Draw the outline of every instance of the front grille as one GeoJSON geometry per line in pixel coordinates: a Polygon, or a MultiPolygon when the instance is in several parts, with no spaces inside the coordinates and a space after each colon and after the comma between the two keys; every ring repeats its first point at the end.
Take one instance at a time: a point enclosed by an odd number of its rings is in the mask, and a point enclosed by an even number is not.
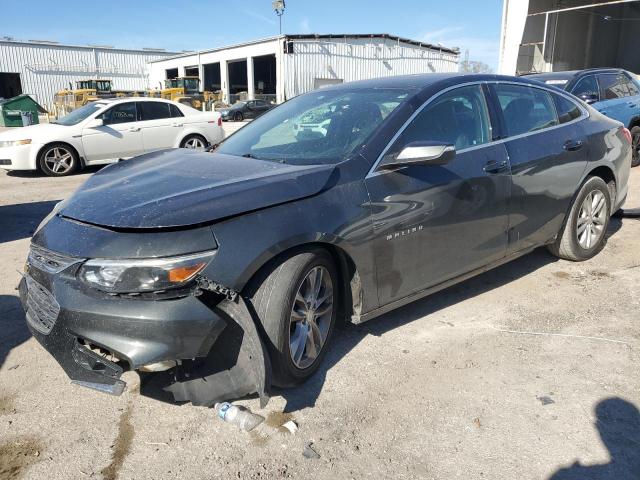
{"type": "Polygon", "coordinates": [[[81,259],[64,255],[33,244],[31,244],[28,259],[28,263],[36,268],[52,274],[59,273],[72,265],[84,261],[81,259]]]}
{"type": "Polygon", "coordinates": [[[26,313],[27,320],[36,330],[45,335],[49,333],[55,324],[60,311],[60,306],[49,291],[30,277],[26,276],[27,290],[26,313]]]}

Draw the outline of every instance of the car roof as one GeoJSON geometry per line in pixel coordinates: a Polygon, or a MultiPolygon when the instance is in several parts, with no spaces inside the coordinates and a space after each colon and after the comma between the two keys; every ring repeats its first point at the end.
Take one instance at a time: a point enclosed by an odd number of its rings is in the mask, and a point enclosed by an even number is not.
{"type": "Polygon", "coordinates": [[[570,80],[579,76],[597,73],[616,73],[624,71],[622,68],[591,68],[589,69],[554,72],[540,73],[536,73],[523,75],[523,77],[533,79],[544,82],[550,80],[570,80]]]}
{"type": "Polygon", "coordinates": [[[120,97],[116,98],[99,99],[94,102],[96,103],[103,104],[107,104],[111,105],[121,103],[133,101],[144,102],[152,102],[177,104],[177,102],[159,98],[147,97],[120,97]]]}
{"type": "Polygon", "coordinates": [[[435,73],[395,76],[364,80],[357,81],[323,87],[322,90],[334,90],[356,88],[392,88],[416,90],[423,90],[441,83],[444,85],[452,85],[475,82],[490,81],[503,81],[532,84],[540,84],[529,80],[525,77],[518,77],[505,75],[489,74],[474,74],[453,72],[451,73],[435,73]]]}

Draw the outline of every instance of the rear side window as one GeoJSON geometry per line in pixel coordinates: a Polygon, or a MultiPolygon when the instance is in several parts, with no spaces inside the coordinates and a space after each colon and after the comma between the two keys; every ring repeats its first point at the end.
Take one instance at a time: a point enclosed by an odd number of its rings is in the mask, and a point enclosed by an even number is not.
{"type": "Polygon", "coordinates": [[[604,100],[608,100],[630,96],[632,94],[629,90],[629,84],[631,83],[627,77],[624,74],[621,73],[617,74],[601,74],[597,76],[600,84],[601,96],[604,100]]]}
{"type": "Polygon", "coordinates": [[[170,118],[169,104],[161,102],[156,102],[149,101],[145,102],[139,102],[138,106],[141,111],[141,120],[145,121],[170,118]]]}
{"type": "Polygon", "coordinates": [[[393,154],[397,153],[410,143],[421,141],[429,141],[455,146],[458,150],[488,143],[491,139],[491,127],[485,98],[481,86],[474,85],[455,89],[442,95],[422,110],[414,119],[403,132],[389,152],[393,154]]]}
{"type": "Polygon", "coordinates": [[[553,94],[553,97],[555,104],[559,120],[561,124],[567,123],[581,116],[581,110],[575,103],[568,99],[560,95],[553,94]]]}
{"type": "Polygon", "coordinates": [[[134,122],[137,121],[137,115],[136,102],[129,102],[118,104],[106,111],[102,115],[103,121],[105,125],[134,122]]]}
{"type": "Polygon", "coordinates": [[[576,85],[572,88],[571,93],[580,98],[592,98],[597,101],[600,97],[598,84],[595,75],[590,75],[580,79],[576,85]]]}
{"type": "Polygon", "coordinates": [[[170,109],[170,113],[172,118],[181,117],[185,116],[183,114],[178,107],[172,104],[168,104],[170,109]]]}
{"type": "Polygon", "coordinates": [[[553,100],[550,93],[541,89],[523,85],[497,84],[495,88],[506,126],[508,136],[513,136],[533,132],[559,124],[553,100]]]}

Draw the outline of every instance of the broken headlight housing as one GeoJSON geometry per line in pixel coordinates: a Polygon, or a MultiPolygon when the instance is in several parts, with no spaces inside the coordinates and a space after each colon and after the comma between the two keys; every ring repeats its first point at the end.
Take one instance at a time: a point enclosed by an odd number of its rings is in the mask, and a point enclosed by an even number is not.
{"type": "Polygon", "coordinates": [[[161,291],[181,286],[189,282],[209,264],[215,254],[215,250],[188,255],[158,258],[138,259],[91,259],[84,263],[78,271],[78,278],[88,286],[110,293],[136,293],[161,291]]]}

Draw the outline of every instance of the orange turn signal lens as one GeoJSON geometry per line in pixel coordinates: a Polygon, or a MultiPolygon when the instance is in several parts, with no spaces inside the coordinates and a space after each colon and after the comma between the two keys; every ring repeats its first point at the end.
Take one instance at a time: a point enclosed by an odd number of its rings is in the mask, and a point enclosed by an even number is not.
{"type": "Polygon", "coordinates": [[[180,267],[169,270],[168,275],[169,281],[172,283],[181,283],[187,281],[204,268],[206,264],[203,262],[198,264],[182,267],[180,267]]]}

